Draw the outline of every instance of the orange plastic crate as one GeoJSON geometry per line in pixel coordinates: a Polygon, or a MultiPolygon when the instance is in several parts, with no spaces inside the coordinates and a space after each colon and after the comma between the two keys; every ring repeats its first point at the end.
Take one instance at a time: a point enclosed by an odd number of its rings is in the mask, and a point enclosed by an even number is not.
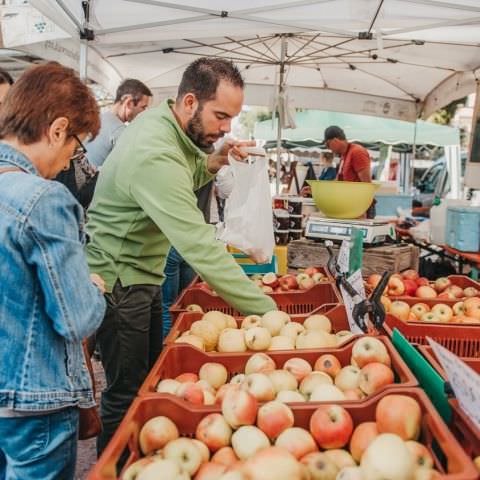
{"type": "MultiPolygon", "coordinates": [[[[330,304],[326,304],[311,312],[317,314],[325,314],[330,320],[332,324],[332,329],[334,333],[343,330],[350,330],[344,305],[330,304]]],[[[193,322],[201,319],[203,315],[202,313],[194,312],[181,312],[173,324],[168,335],[164,340],[164,344],[169,344],[174,343],[177,338],[184,332],[190,329],[193,322]]],[[[303,324],[305,320],[310,314],[305,315],[291,315],[292,320],[303,324]]],[[[244,317],[236,316],[235,317],[239,328],[244,317]]]]}
{"type": "Polygon", "coordinates": [[[480,325],[467,324],[458,324],[452,323],[448,324],[417,322],[404,322],[391,314],[387,314],[383,328],[387,334],[391,337],[394,329],[396,327],[409,342],[421,345],[427,345],[426,335],[430,337],[437,342],[460,357],[465,357],[480,358],[480,325]]]}
{"type": "MultiPolygon", "coordinates": [[[[139,391],[139,396],[152,395],[159,395],[156,391],[156,387],[161,380],[176,377],[182,373],[190,372],[197,373],[202,365],[208,362],[216,362],[225,366],[230,378],[239,373],[244,373],[246,363],[251,356],[253,352],[235,353],[209,353],[203,352],[190,345],[184,344],[174,344],[165,347],[139,391]]],[[[320,350],[270,351],[265,352],[273,359],[278,368],[282,368],[287,360],[294,357],[304,359],[313,367],[320,355],[327,353],[335,355],[343,366],[349,365],[354,342],[349,342],[345,346],[320,350]]],[[[402,387],[411,387],[418,386],[418,382],[387,337],[383,336],[377,338],[384,343],[390,355],[392,362],[392,368],[395,374],[395,384],[382,388],[376,395],[386,390],[390,390],[402,387]]],[[[186,402],[187,406],[191,404],[186,402]]]]}
{"type": "MultiPolygon", "coordinates": [[[[473,423],[462,409],[456,399],[451,399],[450,403],[453,413],[451,423],[451,429],[459,441],[468,453],[473,457],[480,456],[480,429],[473,423]]],[[[429,345],[421,345],[417,347],[429,362],[446,381],[448,380],[444,371],[437,359],[433,350],[429,345]]],[[[461,359],[475,371],[480,374],[480,358],[461,357],[461,359]]]]}
{"type": "MultiPolygon", "coordinates": [[[[333,283],[326,282],[317,284],[308,290],[289,291],[284,293],[275,293],[269,294],[275,301],[279,309],[293,315],[310,314],[319,307],[325,304],[338,304],[343,303],[341,296],[336,287],[333,283]]],[[[169,309],[174,319],[181,313],[186,311],[186,307],[191,304],[196,304],[201,306],[204,311],[218,310],[231,315],[237,316],[241,314],[230,306],[219,295],[213,295],[204,289],[194,287],[185,289],[180,295],[175,304],[169,309]]]]}
{"type": "MultiPolygon", "coordinates": [[[[118,478],[117,463],[122,454],[125,450],[129,455],[126,467],[140,458],[138,443],[139,433],[145,422],[154,417],[161,415],[169,417],[177,426],[182,436],[193,437],[197,426],[201,419],[210,413],[219,412],[219,408],[200,409],[191,407],[187,408],[178,399],[170,398],[140,397],[135,400],[122,421],[119,428],[106,448],[98,461],[89,474],[86,480],[114,480],[118,478]]],[[[428,447],[434,459],[436,468],[443,473],[441,478],[445,480],[473,480],[478,478],[478,473],[473,463],[462,448],[438,414],[425,393],[420,388],[399,389],[395,392],[410,396],[418,401],[423,413],[422,422],[421,441],[428,447]]],[[[367,421],[375,421],[375,410],[379,400],[390,392],[386,392],[382,395],[370,398],[362,403],[344,403],[343,406],[349,411],[355,425],[367,421]]],[[[310,419],[317,407],[313,405],[296,405],[291,407],[295,417],[295,425],[308,429],[310,419]]]]}

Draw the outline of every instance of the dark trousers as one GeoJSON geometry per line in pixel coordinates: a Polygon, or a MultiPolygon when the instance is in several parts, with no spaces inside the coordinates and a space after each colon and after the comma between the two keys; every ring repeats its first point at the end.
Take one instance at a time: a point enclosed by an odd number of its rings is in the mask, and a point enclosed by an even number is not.
{"type": "Polygon", "coordinates": [[[152,285],[135,285],[123,288],[118,280],[111,294],[105,294],[107,305],[107,310],[102,324],[97,332],[97,342],[106,376],[107,386],[101,397],[100,412],[103,425],[103,431],[97,439],[97,451],[99,455],[107,445],[142,384],[146,376],[161,352],[162,346],[162,328],[161,287],[152,285]]]}

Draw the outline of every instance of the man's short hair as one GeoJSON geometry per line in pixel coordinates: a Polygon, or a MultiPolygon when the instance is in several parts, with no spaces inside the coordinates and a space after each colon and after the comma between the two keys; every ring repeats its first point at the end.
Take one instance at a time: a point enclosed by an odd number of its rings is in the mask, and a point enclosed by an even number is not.
{"type": "Polygon", "coordinates": [[[14,81],[12,77],[8,72],[1,68],[0,69],[0,85],[3,84],[7,84],[11,85],[15,82],[14,81]]]}
{"type": "Polygon", "coordinates": [[[344,131],[343,130],[343,129],[338,126],[330,126],[325,129],[324,136],[324,143],[335,138],[342,140],[346,140],[346,136],[344,131]]]}
{"type": "Polygon", "coordinates": [[[178,91],[177,100],[182,99],[187,93],[193,93],[200,103],[211,100],[215,97],[219,82],[223,80],[237,87],[244,88],[244,82],[240,72],[233,62],[226,59],[203,57],[196,60],[189,65],[182,76],[178,91]]]}
{"type": "Polygon", "coordinates": [[[136,79],[126,79],[118,87],[116,92],[115,103],[121,102],[126,95],[131,95],[135,105],[140,101],[143,96],[153,97],[153,95],[150,89],[142,82],[136,79]]]}

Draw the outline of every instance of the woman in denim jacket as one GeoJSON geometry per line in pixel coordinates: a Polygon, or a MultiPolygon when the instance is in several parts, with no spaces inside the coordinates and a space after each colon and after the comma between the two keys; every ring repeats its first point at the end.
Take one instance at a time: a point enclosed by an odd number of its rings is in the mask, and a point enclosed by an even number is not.
{"type": "Polygon", "coordinates": [[[105,306],[99,278],[91,279],[83,252],[82,209],[65,187],[59,183],[49,180],[69,165],[71,157],[88,134],[95,136],[99,129],[98,109],[93,96],[73,71],[56,64],[48,64],[30,69],[13,85],[0,111],[0,479],[73,479],[74,475],[78,430],[79,408],[94,406],[91,383],[82,352],[81,341],[97,329],[103,318],[105,306]]]}

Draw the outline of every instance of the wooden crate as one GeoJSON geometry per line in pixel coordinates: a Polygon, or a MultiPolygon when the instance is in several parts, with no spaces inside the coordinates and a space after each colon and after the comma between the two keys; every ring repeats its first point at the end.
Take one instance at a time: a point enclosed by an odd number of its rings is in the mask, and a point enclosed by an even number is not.
{"type": "MultiPolygon", "coordinates": [[[[364,248],[363,257],[363,275],[369,275],[372,273],[381,273],[385,271],[393,273],[412,268],[417,270],[419,265],[419,251],[418,247],[408,244],[392,244],[376,247],[368,247],[364,248]]],[[[288,267],[297,269],[304,268],[313,265],[326,265],[329,257],[326,248],[321,244],[311,240],[302,239],[288,243],[288,267]]],[[[338,252],[338,247],[336,244],[333,249],[338,252]]]]}

